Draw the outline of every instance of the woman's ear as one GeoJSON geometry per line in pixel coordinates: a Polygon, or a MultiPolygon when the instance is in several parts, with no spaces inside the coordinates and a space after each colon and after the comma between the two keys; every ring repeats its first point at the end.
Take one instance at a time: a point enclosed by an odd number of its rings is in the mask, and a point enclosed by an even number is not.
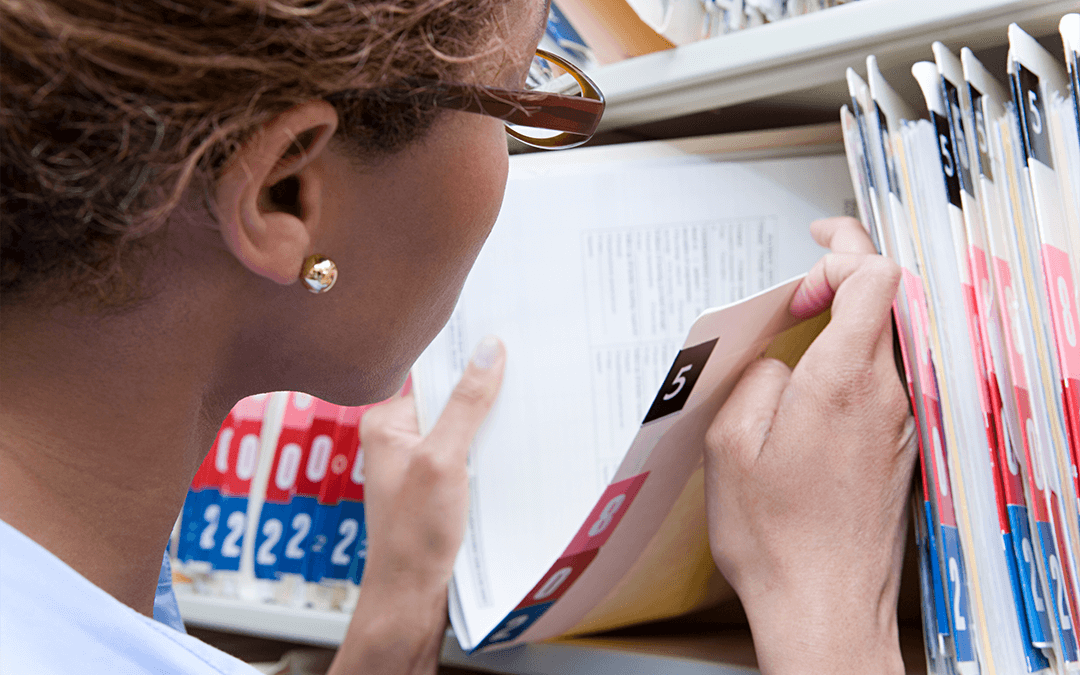
{"type": "Polygon", "coordinates": [[[216,185],[215,196],[221,234],[228,248],[246,268],[281,285],[297,281],[304,258],[309,255],[312,236],[318,228],[323,199],[322,178],[315,161],[325,149],[338,124],[337,112],[325,101],[315,100],[297,106],[275,117],[245,141],[229,160],[216,185]]]}

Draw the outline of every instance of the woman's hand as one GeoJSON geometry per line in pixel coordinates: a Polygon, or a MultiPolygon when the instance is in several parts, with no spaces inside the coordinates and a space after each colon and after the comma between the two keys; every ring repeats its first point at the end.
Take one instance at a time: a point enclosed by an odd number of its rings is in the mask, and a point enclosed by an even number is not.
{"type": "Polygon", "coordinates": [[[898,266],[877,254],[859,223],[847,217],[815,222],[811,228],[816,241],[833,249],[811,271],[792,301],[791,312],[808,317],[832,305],[831,321],[792,370],[779,361],[764,359],[751,365],[714,421],[706,438],[706,493],[712,551],[719,568],[740,596],[749,618],[762,673],[903,673],[895,617],[911,474],[916,454],[908,403],[895,366],[890,312],[900,276],[898,266]]]}
{"type": "Polygon", "coordinates": [[[365,486],[365,517],[368,541],[368,556],[360,590],[360,598],[343,645],[336,656],[331,673],[359,673],[370,674],[434,672],[445,628],[447,586],[464,532],[468,501],[467,456],[472,440],[494,402],[500,386],[505,363],[505,349],[496,338],[484,338],[438,420],[426,438],[419,434],[412,393],[367,410],[361,421],[361,446],[364,452],[365,486]]]}

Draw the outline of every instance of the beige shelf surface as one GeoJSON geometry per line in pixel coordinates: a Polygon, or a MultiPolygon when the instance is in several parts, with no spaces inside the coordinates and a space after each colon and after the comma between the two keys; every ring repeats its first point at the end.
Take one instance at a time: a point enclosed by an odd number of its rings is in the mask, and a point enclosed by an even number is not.
{"type": "MultiPolygon", "coordinates": [[[[758,672],[750,634],[747,629],[718,626],[684,635],[621,635],[574,638],[527,645],[503,651],[473,655],[463,652],[451,630],[447,631],[440,660],[444,665],[473,670],[511,675],[621,675],[627,673],[664,673],[668,675],[750,675],[758,672]]],[[[343,613],[260,604],[231,599],[184,595],[179,598],[181,613],[187,625],[329,647],[336,647],[344,637],[350,616],[343,613]]],[[[918,628],[901,630],[901,643],[909,675],[923,675],[925,671],[918,628]]]]}
{"type": "Polygon", "coordinates": [[[1037,37],[1055,34],[1060,16],[1078,9],[1074,0],[861,0],[861,1],[601,67],[592,73],[609,103],[600,129],[609,130],[765,99],[777,104],[835,107],[846,101],[845,72],[848,66],[865,73],[865,57],[875,53],[886,76],[903,74],[917,60],[932,60],[931,43],[938,39],[956,51],[965,45],[978,52],[1006,44],[1008,24],[1015,22],[1037,37]]]}

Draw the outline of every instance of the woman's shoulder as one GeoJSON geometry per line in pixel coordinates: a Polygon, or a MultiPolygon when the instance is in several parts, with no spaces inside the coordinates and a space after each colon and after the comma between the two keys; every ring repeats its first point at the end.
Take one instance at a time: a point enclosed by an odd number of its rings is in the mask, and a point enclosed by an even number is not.
{"type": "Polygon", "coordinates": [[[248,675],[258,672],[242,662],[128,607],[92,583],[47,550],[5,522],[0,521],[0,645],[0,675],[23,673],[148,673],[155,672],[248,675]]]}

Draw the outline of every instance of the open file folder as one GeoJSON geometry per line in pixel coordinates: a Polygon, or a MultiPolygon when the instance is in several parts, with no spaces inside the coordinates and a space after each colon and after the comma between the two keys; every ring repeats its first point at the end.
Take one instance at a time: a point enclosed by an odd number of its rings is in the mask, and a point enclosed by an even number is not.
{"type": "Polygon", "coordinates": [[[671,616],[731,596],[709,555],[699,469],[705,429],[748,362],[795,322],[786,309],[797,284],[794,280],[726,309],[705,311],[753,294],[808,270],[824,251],[809,237],[809,222],[854,207],[837,127],[827,127],[601,148],[515,158],[500,219],[473,270],[448,325],[419,360],[414,372],[422,429],[434,422],[476,343],[489,332],[505,340],[509,358],[503,390],[471,453],[471,511],[452,586],[450,617],[465,649],[481,649],[671,616]]]}

